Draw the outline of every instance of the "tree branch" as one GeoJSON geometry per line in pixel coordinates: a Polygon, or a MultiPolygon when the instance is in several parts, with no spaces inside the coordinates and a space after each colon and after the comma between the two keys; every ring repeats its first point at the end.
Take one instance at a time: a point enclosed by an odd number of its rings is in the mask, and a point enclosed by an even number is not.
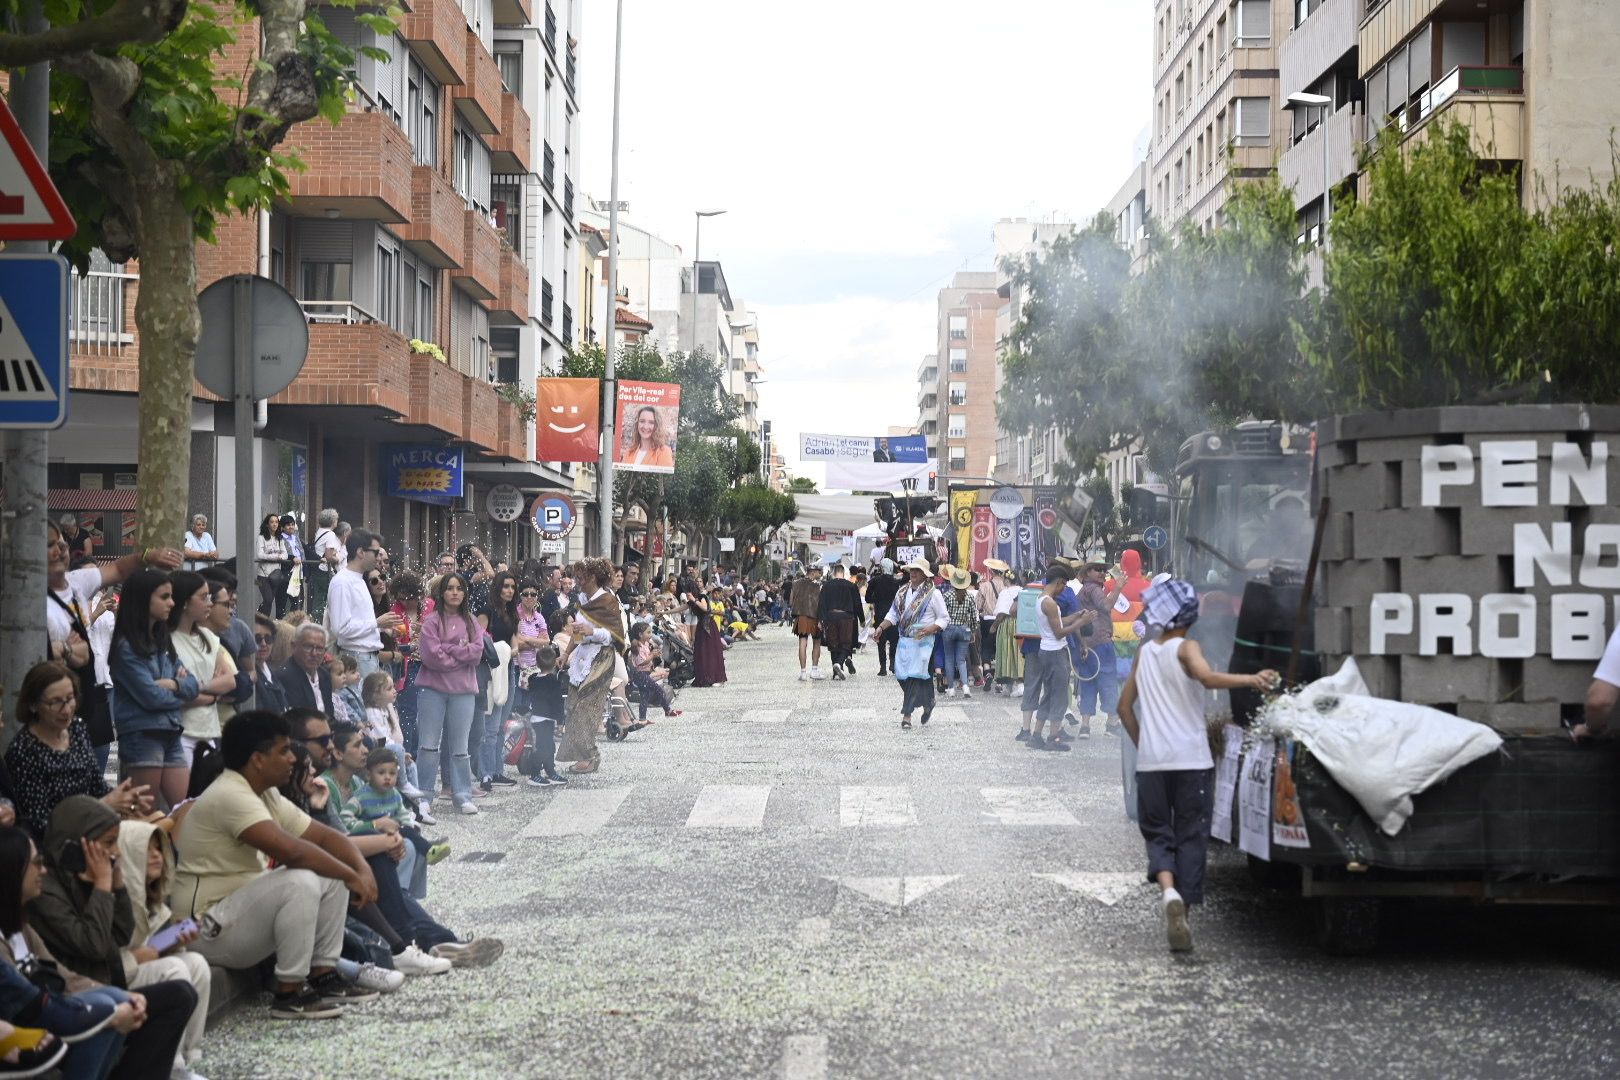
{"type": "Polygon", "coordinates": [[[78,54],[114,49],[127,44],[156,42],[179,26],[188,9],[188,0],[117,0],[110,8],[102,14],[32,34],[0,33],[0,68],[19,68],[46,61],[54,61],[78,54]]]}
{"type": "Polygon", "coordinates": [[[246,102],[238,111],[233,142],[221,158],[222,174],[233,177],[257,171],[267,153],[279,143],[294,124],[316,117],[319,111],[320,94],[313,60],[298,49],[307,0],[260,0],[258,7],[262,33],[264,66],[256,66],[247,86],[246,102]]]}

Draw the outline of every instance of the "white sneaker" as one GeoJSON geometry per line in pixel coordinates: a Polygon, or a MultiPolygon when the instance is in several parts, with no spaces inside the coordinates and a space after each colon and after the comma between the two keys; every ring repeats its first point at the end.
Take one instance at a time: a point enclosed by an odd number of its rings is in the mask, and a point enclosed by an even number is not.
{"type": "Polygon", "coordinates": [[[965,699],[971,699],[973,695],[969,687],[964,686],[962,689],[962,697],[965,699]]]}
{"type": "Polygon", "coordinates": [[[1021,682],[1017,682],[1013,687],[1011,692],[1013,696],[1022,697],[1024,690],[1024,684],[1021,682]]]}
{"type": "Polygon", "coordinates": [[[424,797],[424,793],[412,785],[406,784],[402,784],[399,789],[401,794],[405,797],[415,800],[424,797]]]}
{"type": "Polygon", "coordinates": [[[436,826],[438,822],[437,818],[432,815],[427,801],[423,801],[418,804],[416,817],[419,822],[431,826],[436,826]]]}
{"type": "Polygon", "coordinates": [[[470,801],[456,805],[458,812],[464,815],[472,816],[480,813],[479,807],[470,801]]]}
{"type": "Polygon", "coordinates": [[[809,674],[805,669],[801,669],[798,677],[798,681],[806,681],[810,678],[809,674]]]}
{"type": "Polygon", "coordinates": [[[957,694],[957,689],[954,685],[946,689],[945,696],[949,698],[954,698],[957,694]]]}
{"type": "Polygon", "coordinates": [[[445,974],[452,966],[449,961],[425,953],[412,943],[393,958],[396,970],[408,976],[427,976],[445,974]]]}
{"type": "Polygon", "coordinates": [[[828,677],[826,673],[822,672],[819,666],[814,666],[810,669],[809,676],[811,680],[824,680],[828,677]]]}
{"type": "Polygon", "coordinates": [[[386,969],[371,963],[367,962],[359,965],[359,971],[355,983],[363,988],[383,993],[393,993],[404,983],[406,975],[402,971],[386,969]]]}

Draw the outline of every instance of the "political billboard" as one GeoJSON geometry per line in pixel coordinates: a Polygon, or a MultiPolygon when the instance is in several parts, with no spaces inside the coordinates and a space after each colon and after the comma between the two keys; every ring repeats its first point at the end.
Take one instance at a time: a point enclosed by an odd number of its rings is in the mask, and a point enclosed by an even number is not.
{"type": "Polygon", "coordinates": [[[618,382],[614,453],[615,468],[623,470],[662,473],[673,473],[679,420],[680,388],[678,384],[644,382],[628,380],[618,382]]]}

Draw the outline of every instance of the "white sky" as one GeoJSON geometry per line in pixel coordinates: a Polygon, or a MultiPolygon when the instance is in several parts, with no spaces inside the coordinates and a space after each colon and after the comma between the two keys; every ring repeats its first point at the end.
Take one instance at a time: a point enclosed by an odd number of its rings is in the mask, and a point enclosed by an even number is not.
{"type": "MultiPolygon", "coordinates": [[[[691,252],[694,209],[725,208],[727,215],[704,220],[702,256],[721,260],[731,292],[759,313],[765,383],[760,388],[762,417],[773,420],[778,445],[790,466],[796,464],[799,431],[868,435],[916,422],[916,369],[935,344],[935,295],[957,269],[992,269],[991,227],[1002,216],[1089,220],[1127,179],[1136,137],[1148,121],[1151,97],[1151,5],[1145,0],[887,0],[809,5],[773,0],[625,0],[620,196],[631,205],[628,220],[691,252]]],[[[581,44],[582,186],[587,197],[609,197],[614,3],[588,0],[581,44]]],[[[801,470],[820,482],[821,465],[801,470]]]]}

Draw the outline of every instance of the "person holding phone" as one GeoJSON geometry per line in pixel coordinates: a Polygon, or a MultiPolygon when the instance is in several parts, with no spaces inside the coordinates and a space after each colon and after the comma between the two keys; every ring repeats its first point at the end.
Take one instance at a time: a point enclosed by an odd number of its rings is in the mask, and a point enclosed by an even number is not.
{"type": "Polygon", "coordinates": [[[61,963],[89,979],[128,991],[168,984],[191,987],[191,1008],[186,1017],[166,1017],[176,1036],[169,1061],[171,1080],[187,1080],[198,1055],[206,1019],[211,981],[207,962],[194,954],[163,955],[177,952],[197,936],[195,926],[168,934],[154,945],[150,929],[169,922],[165,885],[172,876],[172,857],[166,862],[161,850],[154,852],[151,836],[163,834],[147,822],[127,823],[148,840],[127,856],[119,816],[102,802],[80,794],[64,800],[52,813],[44,844],[48,868],[40,883],[40,893],[28,906],[30,924],[61,963]],[[158,892],[155,912],[150,896],[158,892]]]}

